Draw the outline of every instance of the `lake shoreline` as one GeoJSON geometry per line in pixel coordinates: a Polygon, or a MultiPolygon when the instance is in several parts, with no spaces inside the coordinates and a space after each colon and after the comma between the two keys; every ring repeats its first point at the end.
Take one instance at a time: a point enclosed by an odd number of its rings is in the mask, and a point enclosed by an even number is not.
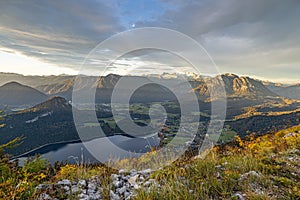
{"type": "MultiPolygon", "coordinates": [[[[105,138],[105,137],[93,137],[94,138],[90,138],[87,140],[82,141],[81,139],[71,140],[67,141],[63,141],[51,143],[45,144],[31,150],[16,156],[14,156],[10,159],[13,160],[24,157],[28,157],[29,154],[39,150],[48,146],[55,145],[63,145],[81,143],[88,142],[96,139],[105,138]]],[[[108,136],[105,136],[107,137],[120,136],[122,136],[130,138],[136,138],[132,136],[127,134],[121,133],[120,134],[116,134],[108,136]]]]}

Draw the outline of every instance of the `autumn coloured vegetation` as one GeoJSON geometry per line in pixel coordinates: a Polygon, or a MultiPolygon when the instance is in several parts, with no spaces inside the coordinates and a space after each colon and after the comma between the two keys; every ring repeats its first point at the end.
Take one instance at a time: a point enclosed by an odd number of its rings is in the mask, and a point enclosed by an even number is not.
{"type": "MultiPolygon", "coordinates": [[[[135,194],[134,199],[218,199],[300,199],[300,126],[296,126],[288,129],[258,137],[254,135],[242,139],[238,137],[230,143],[215,147],[209,151],[204,159],[199,156],[186,159],[181,159],[161,169],[151,173],[151,178],[156,180],[157,184],[146,189],[142,188],[137,189],[135,194]]],[[[22,140],[17,139],[9,144],[1,145],[0,176],[0,199],[36,199],[40,192],[35,188],[42,183],[53,183],[60,180],[67,179],[71,180],[86,179],[95,175],[100,177],[103,188],[102,197],[109,200],[109,191],[112,187],[110,175],[117,172],[116,171],[103,165],[80,165],[61,164],[51,165],[45,160],[37,156],[33,158],[28,159],[23,166],[19,166],[17,161],[11,161],[9,156],[5,154],[5,148],[12,148],[22,140]]],[[[61,199],[76,199],[76,197],[63,193],[55,195],[61,197],[61,199]]],[[[151,152],[141,158],[140,162],[144,162],[155,152],[151,152]]],[[[130,162],[130,160],[124,160],[123,163],[130,162]]]]}

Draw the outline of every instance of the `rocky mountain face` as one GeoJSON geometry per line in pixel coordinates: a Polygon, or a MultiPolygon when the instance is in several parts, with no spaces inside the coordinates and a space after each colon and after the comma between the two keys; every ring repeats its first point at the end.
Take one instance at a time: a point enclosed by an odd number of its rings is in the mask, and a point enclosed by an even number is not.
{"type": "Polygon", "coordinates": [[[278,96],[272,92],[261,82],[248,77],[240,77],[236,75],[232,74],[223,74],[212,78],[200,79],[193,83],[194,87],[195,85],[194,91],[196,92],[201,96],[209,97],[211,92],[215,96],[220,96],[220,94],[224,94],[221,89],[224,88],[227,97],[245,97],[250,96],[248,97],[267,96],[278,96]]]}
{"type": "MultiPolygon", "coordinates": [[[[251,96],[255,95],[264,96],[283,96],[287,98],[300,99],[299,93],[300,89],[300,85],[288,85],[269,82],[263,82],[247,77],[240,77],[236,75],[227,73],[228,74],[223,74],[216,77],[205,77],[187,74],[186,75],[171,74],[165,73],[162,75],[149,75],[149,78],[156,78],[173,84],[176,89],[180,88],[181,79],[188,79],[195,91],[199,92],[199,96],[206,99],[210,92],[209,88],[217,94],[219,90],[220,80],[224,81],[227,96],[251,96]]],[[[71,99],[75,76],[66,75],[52,76],[27,76],[11,73],[0,73],[0,86],[10,82],[16,82],[35,88],[48,95],[55,96],[61,96],[71,101],[71,99]]],[[[99,79],[95,77],[91,79],[91,77],[82,78],[78,86],[82,89],[88,85],[104,90],[111,90],[121,76],[110,74],[99,79]],[[89,81],[94,81],[94,83],[90,83],[89,81]]],[[[136,78],[135,76],[130,78],[136,78]]],[[[107,91],[102,93],[107,93],[107,91]]]]}
{"type": "Polygon", "coordinates": [[[98,78],[99,77],[91,77],[83,76],[76,79],[75,77],[65,80],[61,82],[49,85],[47,84],[38,86],[37,89],[46,93],[47,94],[52,95],[56,95],[63,94],[61,95],[71,94],[76,80],[76,89],[79,90],[95,88],[102,89],[100,88],[113,89],[116,84],[121,76],[117,75],[110,74],[106,76],[98,78]]]}
{"type": "Polygon", "coordinates": [[[264,86],[262,82],[253,79],[248,77],[239,77],[236,75],[230,74],[226,74],[216,78],[221,78],[224,82],[226,93],[229,95],[241,96],[248,95],[271,96],[277,96],[264,86]]]}
{"type": "MultiPolygon", "coordinates": [[[[279,96],[272,92],[260,81],[247,77],[242,77],[232,74],[224,74],[214,77],[199,77],[188,80],[190,84],[201,100],[209,98],[211,91],[216,96],[220,96],[223,85],[224,86],[226,94],[229,97],[233,96],[237,97],[252,96],[250,97],[261,96],[279,96]]],[[[121,76],[111,74],[104,77],[97,78],[93,77],[85,77],[80,79],[76,88],[79,90],[88,90],[92,88],[97,88],[96,101],[97,97],[109,101],[109,99],[104,96],[106,95],[110,96],[114,87],[117,83],[121,76]]],[[[60,95],[70,100],[71,100],[72,92],[75,79],[71,79],[61,83],[43,86],[39,86],[38,89],[50,95],[60,95]]],[[[172,100],[175,98],[167,92],[161,87],[156,87],[149,85],[140,90],[139,101],[144,101],[150,98],[141,99],[142,95],[149,97],[147,94],[156,94],[166,100],[172,100]],[[160,90],[160,92],[154,93],[152,92],[160,90]]],[[[165,79],[161,77],[155,77],[160,82],[165,82],[172,86],[176,91],[178,89],[183,95],[191,91],[180,91],[184,87],[181,87],[182,79],[176,78],[171,78],[165,79]]],[[[148,79],[145,77],[127,76],[129,77],[122,77],[133,83],[138,83],[142,79],[148,79]]],[[[123,90],[126,91],[126,86],[121,86],[123,90]]]]}
{"type": "Polygon", "coordinates": [[[5,105],[11,106],[32,105],[45,101],[48,97],[48,96],[41,92],[35,89],[28,86],[26,86],[16,82],[9,82],[0,87],[0,104],[5,105]]]}
{"type": "MultiPolygon", "coordinates": [[[[126,96],[129,92],[129,88],[136,83],[147,81],[147,77],[131,76],[122,77],[118,75],[112,74],[99,78],[97,77],[81,77],[76,80],[76,87],[74,86],[75,82],[75,78],[68,80],[63,81],[63,82],[51,85],[43,85],[36,88],[44,92],[49,95],[62,96],[68,100],[72,100],[72,95],[74,87],[76,92],[81,93],[82,98],[79,100],[83,102],[87,101],[83,98],[92,90],[96,90],[96,103],[106,103],[110,102],[112,93],[116,84],[120,78],[125,78],[125,84],[118,85],[121,89],[121,95],[126,96]]],[[[173,94],[165,88],[160,86],[156,84],[148,84],[143,86],[136,91],[132,100],[135,102],[160,101],[163,100],[173,100],[175,99],[173,94]]]]}

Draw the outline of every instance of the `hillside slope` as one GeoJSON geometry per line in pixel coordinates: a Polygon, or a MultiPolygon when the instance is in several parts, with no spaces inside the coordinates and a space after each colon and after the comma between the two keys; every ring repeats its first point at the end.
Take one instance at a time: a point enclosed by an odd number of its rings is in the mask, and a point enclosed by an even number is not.
{"type": "Polygon", "coordinates": [[[2,104],[10,106],[33,105],[41,102],[47,100],[48,96],[41,92],[35,89],[28,86],[23,85],[17,82],[9,82],[0,87],[0,104],[2,104]]]}
{"type": "MultiPolygon", "coordinates": [[[[54,97],[31,108],[9,114],[3,119],[4,127],[0,128],[0,140],[2,144],[10,141],[17,137],[25,137],[22,143],[16,148],[8,150],[8,152],[16,156],[44,145],[60,142],[68,142],[80,139],[76,130],[73,118],[72,107],[63,97],[54,97]]],[[[113,131],[107,123],[99,121],[106,134],[113,134],[113,131]]],[[[91,138],[95,138],[93,127],[85,127],[84,124],[80,127],[83,129],[87,129],[91,138]]]]}
{"type": "MultiPolygon", "coordinates": [[[[4,160],[0,160],[2,169],[8,168],[11,173],[6,173],[3,169],[0,184],[6,187],[0,187],[0,198],[10,198],[14,197],[26,199],[43,199],[47,198],[72,199],[88,198],[95,199],[124,199],[129,197],[134,200],[165,199],[186,199],[190,200],[199,199],[235,199],[239,200],[248,199],[300,199],[300,125],[275,133],[256,138],[251,136],[246,140],[237,139],[233,143],[215,147],[207,152],[206,157],[199,156],[191,158],[182,158],[156,171],[149,169],[141,171],[123,168],[118,171],[100,164],[87,166],[81,165],[63,165],[50,168],[39,158],[30,160],[22,167],[17,167],[4,160]],[[15,189],[18,184],[18,190],[15,189]]],[[[129,159],[117,161],[119,167],[125,166],[129,162],[135,162],[137,168],[149,163],[156,164],[156,152],[151,152],[138,159],[129,159]]]]}

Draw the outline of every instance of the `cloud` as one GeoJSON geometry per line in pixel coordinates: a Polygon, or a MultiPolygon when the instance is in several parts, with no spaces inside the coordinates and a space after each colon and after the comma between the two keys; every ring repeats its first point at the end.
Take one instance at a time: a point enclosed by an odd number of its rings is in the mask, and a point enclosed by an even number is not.
{"type": "Polygon", "coordinates": [[[174,29],[182,32],[198,40],[208,51],[219,66],[221,72],[231,72],[243,74],[262,75],[272,78],[282,78],[282,71],[286,71],[284,75],[291,74],[285,78],[291,77],[295,78],[295,74],[300,74],[300,59],[295,55],[299,55],[300,37],[300,2],[296,0],[289,0],[285,1],[275,0],[253,0],[249,1],[231,0],[223,0],[185,1],[177,0],[177,9],[166,12],[162,18],[156,22],[136,22],[137,27],[150,26],[162,26],[174,29]],[[269,75],[272,68],[272,75],[269,75]],[[297,70],[294,66],[298,66],[297,70]]]}
{"type": "Polygon", "coordinates": [[[78,0],[58,1],[38,1],[34,0],[22,1],[7,1],[5,0],[0,2],[0,46],[9,49],[13,49],[25,55],[36,57],[47,62],[54,63],[61,66],[75,67],[81,64],[83,58],[96,44],[115,33],[122,31],[123,27],[118,22],[119,19],[114,15],[114,9],[105,4],[97,1],[87,0],[83,2],[78,0]]]}
{"type": "MultiPolygon", "coordinates": [[[[300,74],[300,60],[298,56],[300,52],[300,0],[251,0],[247,1],[233,0],[157,0],[146,1],[145,5],[128,0],[120,1],[89,0],[83,1],[78,0],[56,1],[46,0],[42,1],[32,0],[25,1],[11,0],[13,1],[3,0],[0,4],[0,49],[7,51],[15,51],[47,62],[66,67],[75,68],[79,66],[87,53],[100,42],[114,34],[130,28],[133,23],[137,27],[146,27],[151,26],[169,28],[183,32],[200,42],[208,51],[216,62],[222,72],[230,72],[275,78],[282,78],[283,70],[286,77],[295,79],[295,74],[300,74]],[[268,72],[273,69],[271,74],[268,72]]],[[[186,65],[179,59],[173,59],[164,52],[144,52],[130,54],[141,59],[130,62],[120,62],[113,67],[127,67],[133,63],[145,62],[145,67],[150,71],[166,65],[177,66],[186,65]]],[[[129,45],[125,40],[118,46],[129,45]]]]}

